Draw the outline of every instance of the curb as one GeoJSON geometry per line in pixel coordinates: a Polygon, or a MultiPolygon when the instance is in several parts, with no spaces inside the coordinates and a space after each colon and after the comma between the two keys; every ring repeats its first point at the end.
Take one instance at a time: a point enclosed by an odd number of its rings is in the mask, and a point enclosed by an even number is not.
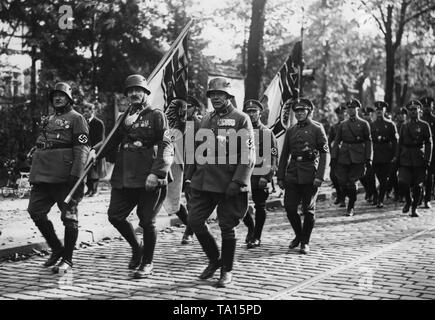
{"type": "MultiPolygon", "coordinates": [[[[93,230],[89,229],[83,229],[79,231],[79,237],[77,241],[77,247],[82,243],[88,245],[101,241],[106,238],[111,238],[120,237],[119,233],[114,227],[107,223],[107,227],[101,227],[93,230]]],[[[19,254],[25,255],[35,253],[42,250],[49,250],[49,248],[45,241],[38,241],[38,242],[27,244],[19,244],[5,248],[0,249],[0,258],[5,258],[19,254]]],[[[177,216],[161,216],[156,218],[156,226],[157,230],[163,230],[178,225],[182,225],[182,223],[177,216]]],[[[284,207],[283,202],[283,197],[278,198],[276,197],[266,201],[266,209],[272,211],[279,209],[284,207]]],[[[327,191],[325,192],[319,193],[317,200],[320,201],[325,201],[331,199],[335,192],[327,191]]],[[[248,209],[251,213],[254,210],[252,201],[250,201],[248,209]]],[[[138,226],[135,230],[137,234],[142,234],[142,228],[138,226]]],[[[211,219],[216,218],[216,211],[210,216],[211,219]]],[[[358,188],[358,193],[364,192],[364,188],[358,188]]],[[[64,240],[61,236],[59,240],[64,240]]]]}
{"type": "MultiPolygon", "coordinates": [[[[97,228],[93,230],[87,229],[83,229],[79,230],[79,235],[76,246],[77,248],[82,242],[86,245],[99,242],[107,238],[111,238],[110,239],[121,236],[116,229],[108,223],[107,227],[97,228]]],[[[38,241],[38,242],[26,244],[19,244],[5,248],[0,249],[0,258],[6,258],[16,254],[26,255],[38,252],[44,250],[49,251],[50,249],[45,241],[38,241]]],[[[156,226],[157,230],[162,230],[182,223],[177,217],[164,216],[156,218],[156,226]]],[[[138,227],[134,230],[138,233],[142,234],[142,227],[138,227]]],[[[63,236],[58,238],[63,242],[63,236]]]]}

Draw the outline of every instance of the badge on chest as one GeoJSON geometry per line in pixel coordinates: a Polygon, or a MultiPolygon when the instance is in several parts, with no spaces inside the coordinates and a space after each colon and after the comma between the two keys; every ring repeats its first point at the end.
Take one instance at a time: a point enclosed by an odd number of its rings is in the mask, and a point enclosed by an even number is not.
{"type": "Polygon", "coordinates": [[[236,123],[235,124],[235,119],[219,119],[217,123],[218,126],[221,126],[234,127],[236,123]]]}
{"type": "Polygon", "coordinates": [[[71,125],[69,121],[65,119],[56,119],[55,122],[55,124],[59,127],[66,129],[69,129],[71,125]]]}
{"type": "Polygon", "coordinates": [[[151,128],[150,123],[151,122],[147,119],[143,120],[142,119],[133,124],[133,128],[151,128]]]}

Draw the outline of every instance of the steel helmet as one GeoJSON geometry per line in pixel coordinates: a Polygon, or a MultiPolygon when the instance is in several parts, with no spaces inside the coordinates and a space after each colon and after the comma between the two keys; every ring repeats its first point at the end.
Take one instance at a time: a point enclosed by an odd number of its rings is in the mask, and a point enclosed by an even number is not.
{"type": "Polygon", "coordinates": [[[226,78],[222,77],[218,77],[210,80],[208,85],[208,89],[205,96],[209,97],[210,93],[214,91],[219,91],[224,92],[232,98],[234,97],[234,96],[231,91],[231,85],[229,81],[226,78]]]}
{"type": "Polygon", "coordinates": [[[124,95],[127,95],[127,90],[130,88],[134,87],[138,87],[143,88],[148,95],[151,93],[146,80],[142,75],[137,74],[133,74],[133,75],[128,76],[125,81],[124,91],[124,95]]]}
{"type": "Polygon", "coordinates": [[[53,99],[53,96],[55,92],[62,92],[67,95],[71,102],[73,102],[72,94],[72,90],[70,85],[68,83],[64,82],[59,82],[55,84],[54,88],[50,93],[50,101],[54,100],[53,99]]]}

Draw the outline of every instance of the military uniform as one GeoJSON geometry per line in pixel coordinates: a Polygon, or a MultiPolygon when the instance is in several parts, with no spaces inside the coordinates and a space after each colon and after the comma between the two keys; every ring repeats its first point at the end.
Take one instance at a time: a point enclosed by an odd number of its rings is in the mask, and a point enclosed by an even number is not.
{"type": "MultiPolygon", "coordinates": [[[[398,178],[400,187],[405,197],[406,203],[403,212],[408,212],[411,204],[411,197],[410,188],[412,188],[413,199],[412,200],[412,216],[419,216],[416,212],[423,185],[425,179],[426,171],[430,166],[432,155],[433,144],[431,131],[428,123],[420,120],[418,117],[402,125],[399,137],[399,141],[396,155],[399,165],[399,174],[398,178]]],[[[412,100],[407,105],[408,110],[422,107],[418,101],[412,100]]]]}
{"type": "Polygon", "coordinates": [[[153,259],[157,236],[155,225],[156,216],[166,195],[170,168],[174,155],[171,137],[168,133],[168,121],[163,111],[154,108],[146,102],[145,98],[150,92],[145,78],[140,75],[131,75],[126,79],[124,93],[129,99],[131,104],[129,110],[120,118],[121,122],[99,157],[104,157],[117,149],[115,164],[111,179],[112,190],[108,212],[108,218],[110,222],[130,244],[133,254],[128,266],[131,270],[140,267],[132,274],[136,278],[146,277],[151,274],[153,269],[153,259]],[[140,246],[131,223],[126,219],[135,207],[139,222],[143,230],[143,247],[140,246]],[[133,97],[139,97],[140,90],[144,96],[140,102],[133,97]],[[130,89],[134,93],[129,96],[130,89]],[[151,185],[151,180],[156,183],[151,185]]]}
{"type": "MultiPolygon", "coordinates": [[[[428,170],[426,178],[424,184],[425,185],[424,192],[424,196],[425,208],[431,208],[430,203],[432,196],[433,187],[435,170],[435,148],[433,148],[432,153],[432,158],[430,166],[428,170]]],[[[422,106],[428,107],[430,111],[427,113],[423,112],[421,119],[429,124],[431,130],[432,138],[435,133],[435,117],[432,112],[433,106],[433,102],[434,104],[433,98],[429,97],[424,98],[419,101],[424,105],[422,106]]]]}
{"type": "MultiPolygon", "coordinates": [[[[55,113],[42,121],[42,129],[36,141],[36,149],[33,154],[29,180],[32,185],[28,208],[30,216],[43,235],[52,250],[52,255],[44,266],[50,266],[55,264],[61,256],[64,263],[72,266],[72,258],[74,246],[78,235],[78,215],[77,206],[83,195],[83,184],[73,196],[71,201],[67,204],[63,202],[75,183],[82,174],[89,151],[88,140],[89,131],[87,123],[83,116],[77,112],[69,104],[63,107],[55,109],[55,113]],[[47,216],[51,208],[56,202],[61,212],[61,219],[65,227],[64,247],[60,242],[54,231],[53,225],[47,216]]],[[[72,102],[70,86],[64,83],[57,83],[53,92],[59,91],[65,93],[72,102]]]]}
{"type": "MultiPolygon", "coordinates": [[[[365,192],[365,199],[371,203],[376,205],[378,201],[378,195],[376,187],[376,179],[374,170],[373,166],[367,166],[363,177],[359,179],[364,188],[365,192]]],[[[375,110],[369,106],[362,111],[363,119],[368,122],[370,127],[371,127],[373,123],[372,116],[372,112],[375,110]]]]}
{"type": "MultiPolygon", "coordinates": [[[[248,205],[248,192],[250,185],[250,179],[255,163],[254,135],[252,125],[248,116],[235,108],[230,102],[230,98],[234,97],[230,92],[230,82],[221,77],[210,80],[207,96],[213,95],[211,99],[213,104],[213,97],[220,99],[225,96],[225,102],[218,107],[215,111],[204,116],[197,134],[212,132],[214,139],[213,147],[206,149],[206,159],[195,159],[195,165],[190,165],[186,175],[186,182],[190,181],[191,196],[189,202],[189,208],[188,223],[195,233],[209,260],[209,265],[200,276],[201,279],[209,279],[222,264],[219,286],[225,286],[232,281],[232,270],[236,246],[236,240],[235,229],[245,215],[248,205]],[[216,207],[218,219],[222,237],[222,254],[219,260],[219,251],[215,240],[206,226],[206,221],[216,207]],[[229,150],[228,136],[235,136],[229,133],[233,130],[241,135],[238,141],[236,150],[229,150]]],[[[199,145],[195,151],[198,152],[199,145]]]]}
{"type": "MultiPolygon", "coordinates": [[[[338,182],[338,179],[336,175],[336,167],[331,161],[330,166],[330,179],[333,185],[333,188],[336,189],[336,199],[335,204],[340,204],[340,206],[345,206],[344,201],[344,196],[340,186],[338,182]]],[[[339,122],[330,127],[328,138],[328,140],[330,151],[332,148],[333,142],[334,142],[338,127],[342,121],[339,121],[339,122]]],[[[335,112],[338,114],[344,112],[345,108],[344,106],[340,106],[335,109],[335,112]]]]}
{"type": "MultiPolygon", "coordinates": [[[[127,121],[123,121],[100,156],[103,157],[114,149],[119,148],[116,156],[116,160],[111,179],[112,190],[108,213],[109,221],[124,235],[123,229],[127,218],[133,209],[137,206],[137,215],[139,219],[139,225],[143,228],[144,244],[143,260],[148,264],[152,263],[156,239],[155,218],[160,209],[166,194],[167,186],[163,183],[168,177],[168,172],[173,159],[173,149],[170,137],[164,136],[168,126],[165,115],[161,110],[153,109],[149,104],[138,112],[136,120],[128,124],[127,121]],[[155,174],[162,182],[162,187],[152,191],[146,191],[145,182],[150,173],[155,174]]],[[[136,246],[132,239],[130,245],[136,246]]]]}
{"type": "MultiPolygon", "coordinates": [[[[105,127],[103,121],[96,116],[92,116],[92,118],[88,120],[89,128],[89,143],[91,147],[93,147],[104,140],[105,134],[105,127]]],[[[100,177],[100,173],[106,169],[101,167],[105,165],[105,161],[101,160],[92,166],[88,173],[86,182],[87,190],[86,195],[92,196],[97,194],[98,188],[99,179],[104,177],[100,177]]],[[[92,105],[91,105],[86,107],[92,108],[92,105]]]]}
{"type": "MultiPolygon", "coordinates": [[[[349,196],[348,210],[348,214],[352,215],[355,202],[357,197],[356,188],[356,181],[365,175],[365,165],[372,160],[373,153],[372,140],[370,130],[369,123],[356,115],[354,118],[350,118],[342,122],[338,128],[333,147],[331,151],[331,159],[337,165],[336,173],[339,183],[345,195],[349,196]]],[[[348,108],[352,107],[352,100],[348,104],[348,108]]]]}
{"type": "MultiPolygon", "coordinates": [[[[318,191],[318,187],[313,184],[315,179],[324,181],[326,168],[329,164],[330,156],[328,142],[323,126],[307,117],[304,121],[300,121],[287,130],[285,136],[280,158],[277,176],[278,181],[283,182],[285,187],[284,205],[290,222],[295,233],[295,238],[290,245],[291,248],[297,247],[301,243],[301,253],[307,253],[305,250],[308,246],[315,219],[315,207],[318,191]],[[297,210],[299,203],[302,203],[302,212],[304,216],[303,227],[297,210]]],[[[306,107],[310,108],[312,113],[313,106],[310,100],[302,99],[293,105],[293,111],[300,107],[306,107]]]]}
{"type": "MultiPolygon", "coordinates": [[[[394,190],[394,201],[399,201],[400,199],[400,194],[398,182],[398,162],[396,157],[396,162],[392,164],[391,169],[388,180],[387,189],[387,196],[388,198],[390,192],[394,190]]],[[[395,122],[394,122],[398,133],[400,133],[401,128],[405,121],[398,118],[396,118],[395,122]]],[[[399,114],[404,115],[408,114],[405,108],[401,108],[399,112],[399,114]]]]}
{"type": "MultiPolygon", "coordinates": [[[[248,233],[246,241],[249,249],[260,246],[263,227],[266,219],[266,212],[265,208],[267,199],[269,195],[269,190],[266,183],[265,185],[259,183],[262,177],[268,183],[270,183],[275,172],[274,171],[278,164],[278,151],[276,139],[272,131],[262,124],[260,119],[253,124],[255,139],[257,145],[256,150],[256,159],[264,159],[260,162],[256,162],[255,167],[259,169],[266,165],[268,166],[268,170],[261,169],[260,171],[267,171],[267,174],[255,174],[255,168],[251,178],[251,193],[255,208],[255,224],[248,210],[243,220],[243,221],[248,228],[248,233]],[[266,145],[269,149],[265,149],[265,139],[267,139],[271,142],[266,145]],[[269,159],[270,163],[264,162],[265,157],[269,159]]],[[[249,113],[251,110],[263,112],[263,105],[257,100],[247,100],[244,105],[244,112],[249,113]]]]}

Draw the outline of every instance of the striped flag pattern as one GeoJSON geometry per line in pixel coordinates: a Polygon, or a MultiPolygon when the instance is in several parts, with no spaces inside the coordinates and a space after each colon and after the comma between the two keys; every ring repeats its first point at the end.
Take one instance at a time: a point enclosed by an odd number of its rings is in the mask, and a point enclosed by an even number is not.
{"type": "Polygon", "coordinates": [[[151,92],[149,101],[152,106],[165,110],[173,99],[177,98],[187,101],[188,89],[188,65],[187,34],[185,35],[161,69],[150,82],[149,85],[151,92]]]}
{"type": "Polygon", "coordinates": [[[300,41],[297,41],[294,46],[291,54],[275,76],[265,91],[261,100],[261,101],[268,111],[268,124],[277,138],[281,137],[285,132],[286,128],[290,127],[295,122],[293,113],[288,106],[283,106],[287,100],[297,98],[299,95],[299,75],[301,63],[302,46],[300,41]]]}

